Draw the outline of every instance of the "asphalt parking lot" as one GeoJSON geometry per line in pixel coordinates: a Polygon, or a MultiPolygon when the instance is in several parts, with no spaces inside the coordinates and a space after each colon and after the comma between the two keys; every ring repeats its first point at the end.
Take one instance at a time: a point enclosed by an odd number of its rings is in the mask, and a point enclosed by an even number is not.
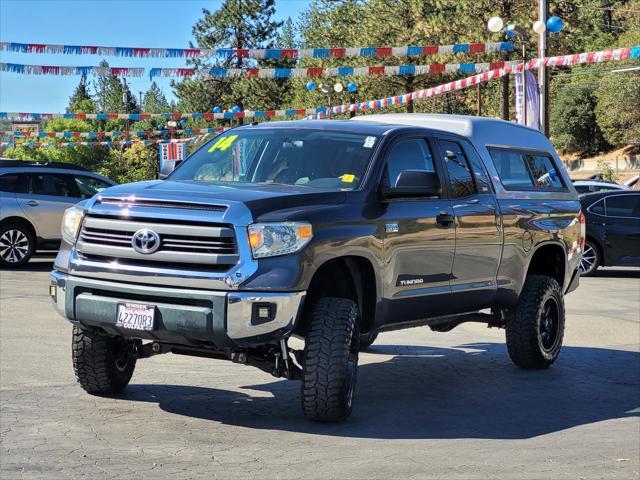
{"type": "Polygon", "coordinates": [[[595,278],[583,279],[578,290],[567,297],[567,324],[564,348],[557,363],[549,371],[521,371],[512,366],[506,352],[503,331],[468,323],[449,333],[435,333],[423,328],[382,334],[369,353],[362,354],[358,390],[352,419],[341,426],[306,423],[300,412],[299,383],[274,378],[258,370],[221,361],[166,355],[140,361],[127,392],[119,397],[96,397],[85,394],[75,383],[70,358],[70,325],[54,312],[46,291],[51,260],[39,259],[21,271],[0,271],[0,382],[1,478],[199,478],[572,478],[640,478],[640,269],[608,269],[595,278]]]}

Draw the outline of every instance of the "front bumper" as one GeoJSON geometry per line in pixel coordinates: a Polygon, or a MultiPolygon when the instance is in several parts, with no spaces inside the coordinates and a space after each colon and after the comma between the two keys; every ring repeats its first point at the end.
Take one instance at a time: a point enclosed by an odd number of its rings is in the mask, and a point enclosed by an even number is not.
{"type": "Polygon", "coordinates": [[[109,334],[191,346],[209,346],[219,348],[252,346],[276,342],[290,335],[294,328],[303,304],[305,292],[246,292],[188,289],[129,284],[77,277],[54,270],[51,274],[50,295],[59,313],[73,323],[86,328],[99,327],[109,334]],[[124,329],[115,325],[118,303],[135,302],[154,305],[156,309],[156,325],[153,331],[143,331],[124,329]],[[262,307],[270,313],[268,318],[259,319],[256,312],[262,307]]]}

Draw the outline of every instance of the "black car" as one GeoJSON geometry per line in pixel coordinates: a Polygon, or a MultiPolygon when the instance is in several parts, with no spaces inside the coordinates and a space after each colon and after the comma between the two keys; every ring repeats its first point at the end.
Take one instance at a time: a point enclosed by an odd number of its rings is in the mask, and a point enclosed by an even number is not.
{"type": "Polygon", "coordinates": [[[582,209],[586,217],[586,240],[581,265],[581,276],[588,276],[594,274],[599,266],[640,266],[640,192],[632,191],[606,191],[581,196],[582,209]]]}

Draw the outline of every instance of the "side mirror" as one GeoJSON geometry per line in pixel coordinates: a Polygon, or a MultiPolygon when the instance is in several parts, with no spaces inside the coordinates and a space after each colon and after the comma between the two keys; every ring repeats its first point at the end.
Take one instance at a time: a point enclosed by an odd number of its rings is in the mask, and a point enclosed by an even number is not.
{"type": "Polygon", "coordinates": [[[163,180],[179,166],[184,160],[165,160],[159,173],[159,179],[163,180]]]}
{"type": "Polygon", "coordinates": [[[436,173],[422,170],[403,170],[398,176],[395,186],[383,187],[382,194],[387,198],[410,197],[430,197],[439,196],[441,192],[441,186],[439,178],[436,173]]]}

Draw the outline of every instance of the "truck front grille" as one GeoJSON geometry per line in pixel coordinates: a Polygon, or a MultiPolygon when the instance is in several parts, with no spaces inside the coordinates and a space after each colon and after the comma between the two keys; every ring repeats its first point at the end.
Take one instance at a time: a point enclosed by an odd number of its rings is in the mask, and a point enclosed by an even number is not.
{"type": "Polygon", "coordinates": [[[137,263],[169,268],[179,265],[186,267],[197,265],[202,268],[215,267],[214,269],[229,268],[238,262],[239,258],[234,230],[231,226],[220,224],[191,225],[164,219],[153,220],[143,219],[104,217],[96,215],[90,215],[85,218],[76,246],[77,251],[87,257],[97,257],[111,261],[119,260],[124,264],[133,264],[137,263]],[[155,252],[148,254],[140,253],[133,248],[132,239],[135,233],[142,229],[153,230],[160,238],[160,246],[155,252]]]}

